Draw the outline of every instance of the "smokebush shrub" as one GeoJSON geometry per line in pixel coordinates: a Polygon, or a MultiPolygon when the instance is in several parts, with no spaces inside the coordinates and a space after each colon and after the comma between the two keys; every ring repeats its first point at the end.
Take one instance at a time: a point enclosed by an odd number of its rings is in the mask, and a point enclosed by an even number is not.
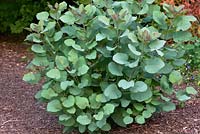
{"type": "Polygon", "coordinates": [[[191,94],[196,94],[196,90],[190,86],[183,90],[174,90],[173,84],[180,84],[182,81],[181,73],[177,70],[186,62],[183,57],[184,53],[183,49],[179,47],[178,43],[190,40],[191,34],[187,31],[190,27],[192,22],[196,20],[195,17],[182,14],[182,7],[171,6],[166,4],[162,7],[153,4],[154,0],[146,0],[139,2],[135,0],[118,1],[106,0],[94,0],[91,4],[85,5],[81,5],[77,8],[72,6],[68,8],[65,2],[51,6],[49,12],[40,12],[36,16],[39,22],[37,24],[31,23],[30,28],[31,34],[27,36],[26,40],[33,43],[31,50],[34,52],[35,56],[27,68],[31,71],[23,76],[23,80],[33,84],[38,83],[42,77],[45,81],[41,90],[36,94],[36,98],[47,103],[47,111],[57,115],[60,123],[65,126],[64,132],[69,132],[74,129],[80,132],[99,133],[102,131],[109,131],[114,123],[125,128],[130,123],[144,124],[146,120],[152,116],[155,112],[175,110],[176,106],[172,101],[171,96],[175,96],[179,102],[183,102],[189,99],[191,94]],[[167,45],[168,41],[173,42],[172,45],[167,45]]]}

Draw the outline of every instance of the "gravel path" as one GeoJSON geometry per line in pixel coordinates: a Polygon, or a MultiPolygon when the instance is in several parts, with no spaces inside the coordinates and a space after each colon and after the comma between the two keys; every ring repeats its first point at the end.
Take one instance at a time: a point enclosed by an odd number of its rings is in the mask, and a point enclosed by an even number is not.
{"type": "Polygon", "coordinates": [[[34,95],[40,87],[38,86],[31,86],[22,81],[22,77],[25,69],[26,63],[21,61],[21,57],[25,56],[27,52],[25,46],[19,45],[12,43],[1,42],[0,45],[1,50],[0,55],[0,134],[59,134],[61,133],[55,117],[49,115],[45,110],[45,106],[39,103],[34,99],[34,95]]]}

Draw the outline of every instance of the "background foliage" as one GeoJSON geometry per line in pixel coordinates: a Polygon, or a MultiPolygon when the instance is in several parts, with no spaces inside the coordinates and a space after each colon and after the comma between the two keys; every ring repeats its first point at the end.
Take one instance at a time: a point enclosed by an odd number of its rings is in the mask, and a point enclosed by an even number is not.
{"type": "Polygon", "coordinates": [[[184,5],[185,13],[194,15],[195,17],[196,15],[197,21],[193,23],[192,22],[192,27],[190,28],[190,32],[191,32],[193,36],[197,36],[190,41],[191,42],[186,42],[183,44],[181,44],[182,48],[186,51],[185,55],[186,61],[187,59],[185,66],[182,67],[182,71],[184,75],[184,79],[186,83],[191,82],[200,83],[199,71],[200,67],[200,58],[199,60],[200,44],[199,40],[200,34],[200,0],[157,0],[156,2],[159,4],[167,3],[173,5],[184,5]]]}
{"type": "Polygon", "coordinates": [[[191,30],[193,35],[200,37],[200,0],[157,0],[157,3],[160,4],[167,3],[173,5],[183,5],[186,13],[192,15],[193,15],[198,19],[196,20],[199,20],[194,23],[193,24],[191,29],[189,30],[191,30]]]}
{"type": "MultiPolygon", "coordinates": [[[[12,33],[19,33],[23,32],[23,29],[29,25],[35,18],[36,13],[41,11],[45,9],[47,9],[47,2],[51,3],[52,4],[56,2],[60,2],[64,0],[0,0],[0,25],[1,23],[0,31],[1,33],[5,32],[12,33]]],[[[171,4],[179,4],[177,5],[183,4],[187,7],[184,8],[187,9],[189,13],[193,14],[194,15],[199,19],[200,15],[200,9],[199,4],[200,6],[200,1],[198,0],[196,1],[192,0],[189,2],[190,1],[180,0],[157,0],[157,3],[165,2],[171,4]]],[[[76,3],[81,3],[86,4],[92,1],[90,0],[73,0],[75,1],[70,0],[66,0],[67,3],[73,5],[76,3]]],[[[194,27],[193,29],[195,29],[194,31],[198,30],[198,28],[200,32],[200,29],[199,27],[194,27]]],[[[199,31],[199,34],[197,35],[200,35],[200,33],[199,31]]]]}
{"type": "MultiPolygon", "coordinates": [[[[35,20],[35,17],[36,13],[48,9],[47,4],[48,2],[52,4],[56,2],[62,1],[64,0],[0,0],[0,23],[1,25],[0,29],[0,33],[6,32],[9,33],[21,33],[25,27],[29,26],[29,24],[35,20]]],[[[85,3],[85,4],[89,1],[85,0],[81,0],[73,2],[72,0],[66,0],[67,3],[73,5],[75,4],[75,2],[85,3]]]]}
{"type": "Polygon", "coordinates": [[[184,7],[187,11],[188,14],[192,14],[195,15],[199,20],[200,18],[200,0],[159,0],[159,2],[165,3],[163,2],[173,5],[182,5],[186,6],[184,7]]]}
{"type": "Polygon", "coordinates": [[[200,38],[198,37],[194,37],[195,38],[191,39],[191,41],[186,43],[183,45],[182,46],[183,50],[184,48],[186,52],[184,57],[186,58],[186,63],[184,67],[183,65],[182,71],[184,75],[185,79],[184,77],[185,82],[193,82],[198,83],[199,86],[200,82],[200,77],[199,73],[200,67],[200,38]]]}
{"type": "Polygon", "coordinates": [[[65,2],[51,6],[49,12],[44,11],[37,14],[36,17],[39,23],[31,23],[29,30],[32,33],[25,39],[33,43],[31,50],[34,52],[35,56],[27,68],[31,71],[23,76],[23,80],[33,84],[38,83],[41,78],[45,78],[45,82],[41,90],[37,93],[36,98],[47,103],[47,111],[58,115],[59,121],[65,128],[65,132],[75,129],[82,133],[87,132],[92,133],[104,131],[109,131],[114,124],[124,127],[134,122],[142,124],[156,112],[174,110],[176,107],[172,100],[172,95],[181,103],[190,99],[190,95],[198,93],[192,86],[182,90],[174,90],[173,84],[181,84],[183,79],[179,69],[187,62],[184,58],[185,51],[181,45],[192,40],[192,34],[188,31],[192,24],[196,19],[194,16],[184,15],[184,11],[181,6],[178,7],[165,4],[161,7],[159,5],[153,4],[154,0],[146,0],[139,2],[135,0],[115,1],[93,0],[93,3],[76,7],[68,7],[65,2]]]}

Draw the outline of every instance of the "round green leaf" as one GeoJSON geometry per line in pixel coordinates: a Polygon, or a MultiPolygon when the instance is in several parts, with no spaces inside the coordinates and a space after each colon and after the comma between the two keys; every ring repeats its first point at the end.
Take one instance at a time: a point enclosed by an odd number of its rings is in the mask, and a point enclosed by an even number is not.
{"type": "Polygon", "coordinates": [[[50,112],[58,112],[62,110],[62,106],[59,100],[54,100],[50,101],[47,105],[47,111],[50,112]]]}
{"type": "Polygon", "coordinates": [[[123,99],[119,100],[121,101],[121,105],[122,107],[126,107],[129,106],[129,105],[131,101],[129,100],[123,99]]]}
{"type": "Polygon", "coordinates": [[[99,33],[96,35],[96,41],[100,41],[106,38],[107,37],[103,34],[99,33]]]}
{"type": "Polygon", "coordinates": [[[104,117],[103,119],[96,122],[96,125],[100,128],[102,128],[105,124],[106,126],[106,119],[108,118],[104,117]]]}
{"type": "Polygon", "coordinates": [[[160,49],[165,45],[166,41],[162,40],[156,40],[152,41],[149,45],[149,46],[151,50],[152,51],[160,49]]]}
{"type": "Polygon", "coordinates": [[[174,103],[170,102],[167,102],[163,104],[162,109],[163,111],[167,112],[172,111],[176,109],[176,105],[174,103]]]}
{"type": "Polygon", "coordinates": [[[54,41],[58,41],[62,38],[63,34],[63,32],[61,31],[57,32],[56,32],[53,38],[54,38],[54,41]]]}
{"type": "Polygon", "coordinates": [[[135,55],[140,56],[141,54],[141,52],[137,51],[135,47],[133,45],[129,44],[128,43],[128,47],[131,52],[135,55]]]}
{"type": "Polygon", "coordinates": [[[87,109],[85,108],[90,106],[89,103],[88,99],[86,97],[82,97],[76,96],[75,98],[75,102],[77,106],[81,109],[87,109]]]}
{"type": "Polygon", "coordinates": [[[45,53],[46,52],[43,47],[44,46],[38,45],[40,44],[36,44],[32,46],[31,49],[33,52],[38,53],[45,53]]]}
{"type": "Polygon", "coordinates": [[[97,129],[97,125],[93,122],[89,124],[88,129],[92,132],[93,132],[97,129]]]}
{"type": "Polygon", "coordinates": [[[173,92],[173,88],[171,87],[170,86],[167,76],[163,75],[160,80],[160,85],[161,87],[164,91],[165,92],[168,94],[172,94],[173,92]]]}
{"type": "Polygon", "coordinates": [[[89,99],[90,105],[92,109],[99,109],[101,105],[102,104],[96,101],[97,94],[94,93],[94,95],[93,93],[90,97],[89,95],[89,99]]]}
{"type": "Polygon", "coordinates": [[[133,110],[130,108],[129,107],[126,111],[129,115],[133,114],[133,110]]]}
{"type": "Polygon", "coordinates": [[[98,102],[102,102],[103,103],[108,102],[110,99],[103,94],[98,94],[96,97],[96,101],[98,102]]]}
{"type": "Polygon", "coordinates": [[[76,44],[74,40],[72,39],[66,39],[64,42],[65,45],[68,46],[72,46],[76,44]]]}
{"type": "Polygon", "coordinates": [[[180,84],[182,81],[182,76],[180,72],[178,71],[172,71],[169,76],[169,81],[174,84],[175,83],[180,84]]]}
{"type": "Polygon", "coordinates": [[[98,16],[98,20],[104,24],[108,26],[110,23],[110,19],[105,16],[98,16]]]}
{"type": "Polygon", "coordinates": [[[68,54],[68,60],[71,61],[74,65],[78,60],[78,55],[76,51],[72,49],[68,54]]]}
{"type": "Polygon", "coordinates": [[[134,86],[135,87],[131,88],[131,91],[134,92],[143,92],[147,91],[148,87],[147,84],[142,81],[137,81],[134,86]]]}
{"type": "Polygon", "coordinates": [[[43,12],[37,13],[36,18],[39,20],[47,20],[49,16],[49,13],[45,11],[43,12]]]}
{"type": "Polygon", "coordinates": [[[115,84],[110,84],[104,91],[104,95],[110,99],[117,99],[121,97],[122,95],[121,91],[119,90],[115,84]]]}
{"type": "Polygon", "coordinates": [[[101,111],[99,112],[95,115],[94,116],[95,119],[98,120],[102,120],[104,116],[104,113],[101,111]]]}
{"type": "Polygon", "coordinates": [[[65,14],[60,17],[60,20],[64,23],[71,25],[74,24],[74,23],[76,20],[75,16],[72,14],[73,13],[69,11],[65,13],[65,14]]]}
{"type": "Polygon", "coordinates": [[[111,62],[108,64],[108,69],[111,74],[117,76],[123,76],[122,72],[123,68],[119,65],[115,64],[117,63],[111,62]]]}
{"type": "Polygon", "coordinates": [[[129,116],[127,116],[123,118],[123,122],[128,125],[129,124],[133,123],[133,118],[129,116]]]}
{"type": "Polygon", "coordinates": [[[91,43],[89,43],[87,47],[89,48],[87,49],[92,49],[96,46],[98,45],[96,41],[95,41],[91,43]]]}
{"type": "Polygon", "coordinates": [[[165,65],[165,63],[159,58],[150,58],[152,59],[148,59],[146,62],[145,71],[151,74],[154,74],[159,72],[159,70],[161,70],[165,65]]]}
{"type": "Polygon", "coordinates": [[[54,21],[50,22],[49,21],[43,32],[46,32],[55,28],[56,24],[56,22],[54,21]]]}
{"type": "Polygon", "coordinates": [[[173,61],[173,64],[180,67],[181,66],[183,66],[186,62],[186,60],[184,59],[177,59],[173,61]]]}
{"type": "Polygon", "coordinates": [[[191,99],[191,97],[185,94],[181,95],[178,95],[177,97],[179,101],[184,102],[190,99],[191,99]]]}
{"type": "Polygon", "coordinates": [[[128,89],[129,88],[134,87],[134,81],[133,80],[129,81],[127,81],[123,79],[118,82],[118,86],[124,89],[128,89]]]}
{"type": "Polygon", "coordinates": [[[71,94],[75,96],[80,95],[80,94],[82,91],[80,88],[76,87],[72,88],[69,88],[70,95],[71,94]]]}
{"type": "Polygon", "coordinates": [[[193,87],[187,87],[186,89],[186,93],[194,95],[198,93],[193,87]]]}
{"type": "Polygon", "coordinates": [[[118,109],[117,112],[113,113],[111,117],[112,117],[113,121],[118,125],[122,127],[126,127],[126,125],[123,121],[123,115],[124,111],[122,109],[118,109]]]}
{"type": "Polygon", "coordinates": [[[84,51],[84,49],[82,49],[80,45],[75,44],[71,46],[76,50],[80,51],[84,51]]]}
{"type": "MultiPolygon", "coordinates": [[[[132,43],[137,43],[138,42],[137,37],[134,32],[130,32],[130,33],[128,33],[128,38],[132,41],[132,43]]],[[[131,51],[134,50],[135,51],[133,47],[133,45],[131,49],[129,48],[131,51]],[[131,49],[133,49],[131,50],[131,49]]],[[[139,54],[139,52],[136,53],[139,54]]],[[[129,45],[130,46],[130,45],[129,45]]]]}
{"type": "Polygon", "coordinates": [[[49,65],[49,61],[48,61],[47,57],[43,57],[38,56],[34,57],[34,59],[30,62],[36,66],[48,66],[49,65]]]}
{"type": "Polygon", "coordinates": [[[99,79],[102,75],[97,73],[94,73],[90,76],[95,79],[99,79]]]}
{"type": "Polygon", "coordinates": [[[126,64],[126,66],[128,66],[130,68],[134,68],[138,66],[139,60],[138,58],[137,60],[131,63],[126,64]]]}
{"type": "Polygon", "coordinates": [[[82,125],[89,125],[91,123],[91,119],[86,115],[79,115],[77,118],[77,122],[81,124],[82,125]]]}
{"type": "Polygon", "coordinates": [[[141,115],[137,115],[135,118],[136,123],[140,124],[144,124],[145,122],[145,118],[141,115]]]}
{"type": "Polygon", "coordinates": [[[103,108],[104,109],[104,113],[105,115],[109,115],[113,113],[115,108],[116,107],[112,104],[107,103],[103,108]]]}
{"type": "Polygon", "coordinates": [[[60,115],[59,118],[60,123],[66,127],[67,126],[73,126],[75,124],[75,120],[73,119],[71,115],[70,115],[62,114],[64,115],[60,115]]]}
{"type": "Polygon", "coordinates": [[[157,110],[156,109],[154,106],[147,104],[146,108],[147,110],[148,111],[152,113],[153,113],[157,110]]]}
{"type": "Polygon", "coordinates": [[[68,108],[74,106],[75,102],[75,100],[74,96],[70,95],[69,95],[67,99],[62,103],[64,107],[68,108]]]}
{"type": "Polygon", "coordinates": [[[134,103],[133,105],[136,110],[139,111],[143,111],[144,107],[144,105],[140,103],[134,103]]]}
{"type": "Polygon", "coordinates": [[[78,68],[78,76],[80,76],[86,74],[88,72],[89,68],[87,65],[82,65],[82,66],[78,68]]]}
{"type": "Polygon", "coordinates": [[[29,72],[31,73],[28,73],[23,76],[23,80],[31,84],[35,84],[38,83],[39,79],[40,81],[40,74],[34,74],[33,72],[29,72]]]}
{"type": "Polygon", "coordinates": [[[86,55],[86,58],[90,60],[95,59],[96,59],[97,55],[97,52],[95,50],[90,53],[91,54],[86,55]]]}
{"type": "Polygon", "coordinates": [[[173,35],[173,37],[174,41],[178,43],[179,42],[184,42],[188,41],[192,38],[192,34],[190,32],[186,31],[177,31],[179,32],[175,32],[173,35]]]}
{"type": "Polygon", "coordinates": [[[148,117],[149,119],[152,115],[151,111],[146,110],[142,112],[142,116],[147,119],[148,117]]]}
{"type": "Polygon", "coordinates": [[[152,96],[152,91],[149,89],[148,89],[144,92],[133,93],[132,91],[131,96],[132,101],[133,100],[137,100],[138,102],[142,102],[147,100],[151,98],[152,96]]]}
{"type": "Polygon", "coordinates": [[[65,81],[61,82],[60,86],[62,90],[65,90],[69,87],[74,85],[74,81],[72,80],[70,81],[65,81]]]}
{"type": "Polygon", "coordinates": [[[168,74],[173,70],[173,66],[170,64],[165,64],[165,65],[159,72],[159,73],[164,74],[168,74]]]}
{"type": "Polygon", "coordinates": [[[75,114],[76,110],[76,108],[72,107],[68,109],[67,108],[67,112],[70,114],[75,114]]]}
{"type": "Polygon", "coordinates": [[[89,16],[92,16],[96,11],[96,7],[89,4],[88,4],[90,2],[90,0],[85,0],[87,1],[86,4],[87,4],[89,5],[86,5],[84,9],[86,10],[86,14],[89,16]],[[88,2],[88,1],[89,1],[89,2],[88,2]]]}
{"type": "Polygon", "coordinates": [[[106,131],[110,131],[111,129],[111,128],[110,124],[106,123],[102,128],[101,126],[101,130],[106,131]]]}
{"type": "Polygon", "coordinates": [[[60,123],[66,127],[64,128],[68,127],[72,127],[76,122],[75,121],[71,116],[67,115],[60,115],[59,118],[60,123]]]}
{"type": "Polygon", "coordinates": [[[163,12],[157,11],[153,11],[153,17],[154,21],[160,25],[161,27],[162,25],[166,26],[166,22],[165,21],[167,17],[163,12]]]}
{"type": "Polygon", "coordinates": [[[80,125],[82,124],[78,125],[78,129],[80,133],[84,133],[86,130],[86,126],[84,125],[80,125]]]}
{"type": "Polygon", "coordinates": [[[67,26],[63,26],[61,29],[62,32],[65,33],[66,33],[70,36],[76,35],[77,32],[75,28],[68,25],[67,26]]]}
{"type": "Polygon", "coordinates": [[[191,22],[193,22],[197,20],[194,16],[191,16],[187,15],[189,16],[183,15],[185,16],[179,16],[173,21],[175,21],[174,24],[177,28],[175,29],[178,31],[183,30],[181,31],[185,31],[188,30],[191,26],[191,22]]]}
{"type": "Polygon", "coordinates": [[[116,53],[113,57],[113,61],[114,61],[119,64],[123,65],[128,63],[128,55],[124,53],[116,53]]]}
{"type": "Polygon", "coordinates": [[[57,69],[52,69],[50,70],[46,73],[47,77],[54,79],[59,79],[61,76],[61,74],[59,70],[57,69]]]}
{"type": "Polygon", "coordinates": [[[69,64],[69,63],[66,57],[62,56],[56,56],[55,60],[56,64],[56,66],[59,68],[57,69],[64,70],[69,64]]]}
{"type": "Polygon", "coordinates": [[[60,3],[59,4],[59,11],[64,11],[67,7],[67,3],[64,1],[60,3]]]}
{"type": "Polygon", "coordinates": [[[136,14],[142,15],[147,13],[149,9],[149,8],[148,4],[145,4],[142,9],[143,10],[141,10],[136,14]]]}
{"type": "Polygon", "coordinates": [[[50,99],[54,97],[57,97],[59,95],[56,93],[55,92],[52,88],[47,88],[49,89],[45,89],[41,91],[41,96],[46,99],[50,99]]]}
{"type": "Polygon", "coordinates": [[[64,115],[60,115],[59,117],[59,121],[67,121],[71,119],[73,117],[70,115],[62,114],[64,115]]]}

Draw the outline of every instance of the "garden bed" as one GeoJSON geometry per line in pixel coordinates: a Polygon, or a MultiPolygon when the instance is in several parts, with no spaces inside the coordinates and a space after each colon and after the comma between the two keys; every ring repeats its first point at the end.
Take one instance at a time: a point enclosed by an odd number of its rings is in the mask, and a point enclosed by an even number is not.
{"type": "MultiPolygon", "coordinates": [[[[25,71],[25,67],[28,62],[24,56],[29,54],[27,46],[19,42],[19,38],[16,38],[4,36],[0,38],[0,102],[0,133],[3,134],[61,134],[62,128],[57,124],[57,120],[55,116],[48,114],[45,110],[45,106],[37,102],[34,98],[34,94],[39,90],[39,86],[31,86],[22,81],[22,77],[25,71]]],[[[157,114],[144,125],[136,125],[134,124],[125,129],[121,128],[116,128],[112,130],[111,134],[177,134],[200,134],[200,100],[197,96],[191,100],[187,102],[184,108],[179,108],[175,111],[166,113],[157,114]]]]}

